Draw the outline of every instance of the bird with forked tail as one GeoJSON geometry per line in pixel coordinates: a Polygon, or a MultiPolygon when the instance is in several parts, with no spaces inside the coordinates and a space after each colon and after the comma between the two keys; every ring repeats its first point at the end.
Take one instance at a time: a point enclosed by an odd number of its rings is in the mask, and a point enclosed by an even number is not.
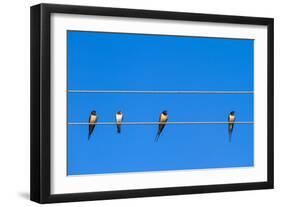
{"type": "Polygon", "coordinates": [[[117,129],[117,133],[120,133],[121,131],[121,126],[123,119],[123,113],[120,111],[119,110],[116,114],[116,121],[117,129]]]}
{"type": "Polygon", "coordinates": [[[89,118],[89,127],[88,136],[88,140],[89,140],[93,132],[95,127],[95,123],[97,122],[98,118],[97,113],[96,115],[96,111],[92,111],[89,118]]]}
{"type": "Polygon", "coordinates": [[[160,122],[158,127],[158,131],[156,136],[155,138],[155,142],[157,142],[160,136],[160,135],[164,128],[168,119],[168,114],[166,110],[164,110],[160,115],[159,122],[160,122]]]}
{"type": "Polygon", "coordinates": [[[232,111],[229,113],[228,120],[228,128],[229,138],[229,142],[231,142],[232,135],[234,126],[235,118],[236,120],[235,113],[236,112],[232,111]]]}

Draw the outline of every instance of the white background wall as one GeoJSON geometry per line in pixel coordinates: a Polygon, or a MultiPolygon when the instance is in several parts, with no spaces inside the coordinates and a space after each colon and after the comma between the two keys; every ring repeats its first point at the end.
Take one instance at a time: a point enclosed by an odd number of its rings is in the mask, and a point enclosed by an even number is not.
{"type": "Polygon", "coordinates": [[[44,1],[39,1],[35,0],[29,1],[10,1],[6,0],[1,2],[0,23],[1,21],[0,41],[0,124],[0,206],[36,206],[36,203],[29,201],[29,143],[29,96],[29,42],[29,6],[42,2],[49,3],[76,4],[98,6],[123,7],[127,8],[148,9],[221,14],[271,17],[275,18],[275,136],[275,190],[266,190],[220,193],[175,196],[129,199],[123,199],[119,200],[56,204],[52,206],[104,206],[108,207],[113,206],[188,206],[225,206],[229,207],[234,206],[263,206],[267,205],[278,206],[277,203],[281,203],[280,175],[281,171],[280,160],[281,153],[280,144],[280,127],[279,127],[281,112],[280,113],[281,98],[279,92],[281,88],[281,75],[279,70],[281,62],[278,58],[281,54],[280,48],[281,40],[281,3],[277,0],[233,0],[229,1],[225,0],[171,0],[167,1],[161,0],[94,0],[44,1]]]}

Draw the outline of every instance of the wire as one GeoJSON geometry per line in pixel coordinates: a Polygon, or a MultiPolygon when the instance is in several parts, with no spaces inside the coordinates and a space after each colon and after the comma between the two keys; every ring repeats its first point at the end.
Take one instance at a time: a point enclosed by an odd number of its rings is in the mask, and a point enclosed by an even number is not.
{"type": "MultiPolygon", "coordinates": [[[[179,125],[196,124],[228,124],[231,122],[165,122],[167,123],[163,122],[122,122],[122,125],[151,125],[162,124],[164,123],[168,125],[179,125]]],[[[116,125],[116,122],[98,122],[93,124],[91,125],[116,125]]],[[[87,122],[68,122],[68,125],[89,125],[89,123],[87,122]]],[[[246,121],[248,122],[235,122],[235,124],[254,124],[254,122],[246,121]]]]}
{"type": "Polygon", "coordinates": [[[71,93],[122,93],[141,94],[254,94],[254,92],[252,91],[148,91],[130,90],[69,90],[66,92],[71,93]]]}

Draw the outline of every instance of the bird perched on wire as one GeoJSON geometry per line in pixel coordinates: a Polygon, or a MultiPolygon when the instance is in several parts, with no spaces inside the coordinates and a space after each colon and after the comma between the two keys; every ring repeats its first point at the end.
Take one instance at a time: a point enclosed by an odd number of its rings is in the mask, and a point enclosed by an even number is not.
{"type": "Polygon", "coordinates": [[[228,120],[228,126],[229,140],[231,142],[232,133],[233,133],[234,124],[236,117],[235,118],[235,113],[236,112],[232,111],[229,113],[228,120]]]}
{"type": "Polygon", "coordinates": [[[119,110],[116,114],[116,119],[117,129],[117,133],[120,133],[121,131],[121,126],[123,119],[123,113],[120,111],[119,110]]]}
{"type": "Polygon", "coordinates": [[[163,130],[165,126],[168,119],[168,114],[166,110],[164,110],[160,115],[159,122],[160,122],[158,127],[158,131],[156,136],[155,138],[155,142],[157,142],[161,133],[163,130]]]}
{"type": "Polygon", "coordinates": [[[97,117],[96,111],[92,111],[89,118],[89,129],[88,136],[88,140],[90,139],[91,135],[93,132],[94,131],[95,125],[98,120],[98,115],[97,117]]]}

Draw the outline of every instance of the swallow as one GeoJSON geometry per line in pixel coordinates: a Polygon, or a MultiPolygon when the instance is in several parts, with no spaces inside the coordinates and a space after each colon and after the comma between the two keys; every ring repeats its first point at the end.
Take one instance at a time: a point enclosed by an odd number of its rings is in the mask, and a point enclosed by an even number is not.
{"type": "Polygon", "coordinates": [[[88,140],[90,139],[91,135],[92,134],[95,127],[95,123],[97,122],[98,118],[97,114],[96,116],[96,111],[92,111],[89,118],[89,129],[88,136],[88,140]]]}
{"type": "Polygon", "coordinates": [[[168,114],[166,110],[164,110],[160,115],[159,122],[161,122],[159,125],[157,134],[155,138],[155,142],[157,142],[161,133],[163,130],[165,126],[168,119],[168,114]]]}
{"type": "Polygon", "coordinates": [[[121,131],[121,124],[123,120],[123,113],[120,111],[119,110],[116,114],[116,119],[117,129],[117,133],[120,133],[121,131]]]}
{"type": "Polygon", "coordinates": [[[235,113],[236,112],[232,111],[229,113],[228,120],[228,126],[229,140],[231,143],[232,131],[233,133],[234,124],[236,117],[235,118],[235,113]]]}

